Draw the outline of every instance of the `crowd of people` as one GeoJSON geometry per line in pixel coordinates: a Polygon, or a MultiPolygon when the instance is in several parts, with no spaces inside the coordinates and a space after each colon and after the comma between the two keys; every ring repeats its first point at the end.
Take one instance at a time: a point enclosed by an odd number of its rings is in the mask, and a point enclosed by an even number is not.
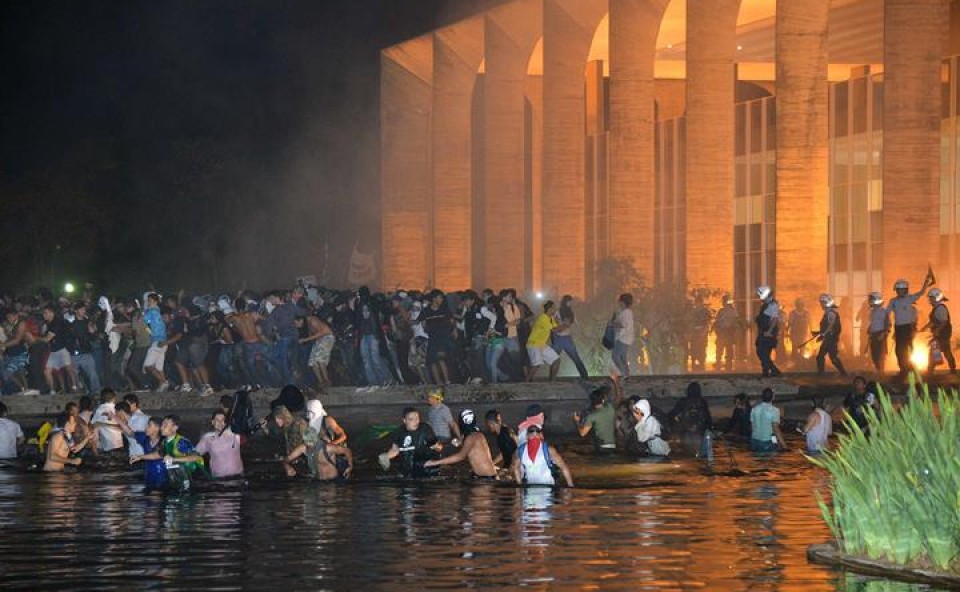
{"type": "MultiPolygon", "coordinates": [[[[78,297],[55,297],[45,288],[29,299],[0,294],[3,321],[0,331],[0,391],[4,394],[77,393],[97,394],[105,386],[119,391],[172,390],[210,395],[219,389],[274,387],[291,384],[316,390],[331,385],[375,388],[397,384],[495,383],[557,377],[562,355],[568,358],[582,381],[589,375],[574,338],[577,317],[572,296],[526,304],[513,289],[445,293],[441,291],[374,293],[362,286],[358,291],[333,291],[300,285],[291,290],[212,296],[163,295],[149,290],[139,298],[96,298],[90,291],[78,297]]],[[[823,373],[828,358],[842,375],[847,372],[840,358],[844,334],[837,303],[829,293],[820,296],[822,314],[818,329],[811,330],[811,315],[800,300],[788,315],[767,286],[759,287],[754,348],[763,376],[777,376],[783,363],[803,360],[808,343],[818,343],[817,370],[823,373]]],[[[878,373],[882,373],[891,332],[902,377],[913,368],[910,356],[917,329],[916,302],[933,281],[928,277],[920,291],[910,295],[906,281],[896,282],[896,296],[885,305],[880,294],[870,294],[868,314],[864,315],[865,343],[878,373]]],[[[708,334],[715,334],[716,368],[733,370],[743,323],[728,295],[715,313],[699,297],[691,304],[685,350],[692,371],[706,369],[708,334]]],[[[606,373],[619,379],[634,374],[656,329],[649,314],[635,315],[633,293],[620,294],[601,341],[608,351],[606,373]]],[[[943,360],[955,371],[951,345],[952,327],[944,293],[935,287],[929,291],[931,314],[925,329],[931,330],[930,372],[943,360]]]]}
{"type": "MultiPolygon", "coordinates": [[[[236,479],[245,477],[244,457],[254,440],[266,444],[267,456],[276,460],[271,472],[288,477],[306,476],[323,481],[343,481],[354,476],[355,458],[346,430],[324,407],[318,396],[288,384],[270,404],[270,413],[264,418],[254,417],[249,391],[222,396],[205,432],[194,442],[182,433],[183,421],[176,415],[152,416],[142,408],[135,392],[120,397],[111,388],[103,388],[97,404],[87,395],[69,403],[53,422],[44,423],[37,432],[38,466],[49,473],[70,470],[89,462],[98,467],[140,466],[148,489],[185,490],[198,480],[236,479]]],[[[547,413],[540,404],[530,404],[515,427],[505,422],[499,409],[479,411],[467,406],[455,414],[444,402],[444,391],[437,386],[428,390],[426,408],[404,408],[397,428],[377,436],[362,452],[375,455],[381,469],[403,479],[419,479],[439,476],[442,467],[465,463],[473,480],[506,481],[529,485],[574,485],[574,476],[556,443],[547,438],[547,413]]],[[[572,414],[575,434],[591,440],[596,455],[620,454],[635,458],[664,459],[676,453],[712,460],[714,443],[720,438],[762,454],[786,449],[785,420],[770,388],[765,388],[754,406],[745,392],[737,395],[729,420],[715,422],[699,382],[691,382],[684,396],[666,414],[641,396],[621,397],[607,385],[592,390],[586,410],[572,414]]],[[[842,406],[829,411],[822,397],[813,397],[810,415],[792,428],[804,435],[807,454],[816,454],[827,448],[834,422],[848,416],[860,429],[868,431],[867,415],[878,411],[877,386],[858,376],[842,406]]],[[[24,452],[25,438],[20,425],[6,417],[7,407],[0,402],[0,464],[14,461],[24,452]]]]}

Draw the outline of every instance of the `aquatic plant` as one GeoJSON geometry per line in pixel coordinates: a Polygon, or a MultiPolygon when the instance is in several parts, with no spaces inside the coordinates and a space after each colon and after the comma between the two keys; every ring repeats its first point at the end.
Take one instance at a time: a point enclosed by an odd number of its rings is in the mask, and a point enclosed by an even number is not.
{"type": "Polygon", "coordinates": [[[868,435],[848,415],[844,421],[848,433],[840,436],[838,448],[810,460],[831,474],[832,507],[816,494],[824,518],[843,552],[903,564],[931,565],[941,570],[960,571],[960,458],[957,453],[960,430],[960,396],[956,390],[946,391],[940,388],[935,401],[925,384],[919,390],[911,384],[908,402],[897,409],[886,392],[878,394],[879,409],[868,409],[868,435]]]}

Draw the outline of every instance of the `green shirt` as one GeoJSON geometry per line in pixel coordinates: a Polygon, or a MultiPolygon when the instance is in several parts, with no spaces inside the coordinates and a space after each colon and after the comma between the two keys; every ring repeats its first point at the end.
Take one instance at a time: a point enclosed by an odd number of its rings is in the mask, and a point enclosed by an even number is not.
{"type": "Polygon", "coordinates": [[[615,445],[615,410],[612,405],[606,404],[604,406],[591,412],[585,419],[585,425],[589,425],[596,441],[600,445],[615,445]]]}
{"type": "Polygon", "coordinates": [[[773,435],[773,428],[774,424],[779,424],[780,420],[780,410],[768,402],[762,402],[751,410],[752,439],[759,441],[770,442],[773,435]]]}

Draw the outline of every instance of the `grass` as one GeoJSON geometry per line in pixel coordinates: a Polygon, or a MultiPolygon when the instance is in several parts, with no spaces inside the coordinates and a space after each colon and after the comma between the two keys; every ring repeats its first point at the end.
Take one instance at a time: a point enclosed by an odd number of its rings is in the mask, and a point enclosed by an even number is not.
{"type": "Polygon", "coordinates": [[[929,565],[943,571],[960,572],[960,459],[957,452],[960,441],[960,398],[957,391],[940,389],[935,401],[924,384],[919,392],[912,386],[908,404],[896,409],[887,393],[879,394],[879,410],[868,410],[868,437],[848,416],[845,421],[848,433],[840,436],[838,448],[810,460],[831,473],[832,507],[818,495],[818,501],[827,524],[844,552],[906,565],[929,565]]]}

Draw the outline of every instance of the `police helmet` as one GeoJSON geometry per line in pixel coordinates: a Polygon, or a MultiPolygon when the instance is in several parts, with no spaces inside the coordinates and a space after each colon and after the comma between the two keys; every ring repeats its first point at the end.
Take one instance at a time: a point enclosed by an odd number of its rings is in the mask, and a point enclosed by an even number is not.
{"type": "Polygon", "coordinates": [[[871,292],[868,297],[869,304],[872,306],[879,306],[883,303],[883,299],[882,295],[878,292],[871,292]]]}
{"type": "Polygon", "coordinates": [[[834,306],[835,304],[833,297],[828,293],[824,293],[819,296],[819,302],[823,307],[828,308],[834,306]]]}
{"type": "Polygon", "coordinates": [[[931,301],[935,303],[940,303],[946,299],[941,289],[937,288],[933,288],[929,291],[928,296],[931,301]]]}
{"type": "Polygon", "coordinates": [[[895,282],[894,287],[894,291],[905,290],[909,290],[909,285],[906,279],[899,279],[895,282]]]}
{"type": "Polygon", "coordinates": [[[772,291],[770,287],[763,285],[764,286],[759,286],[756,290],[757,297],[763,300],[767,300],[772,295],[772,291]]]}

